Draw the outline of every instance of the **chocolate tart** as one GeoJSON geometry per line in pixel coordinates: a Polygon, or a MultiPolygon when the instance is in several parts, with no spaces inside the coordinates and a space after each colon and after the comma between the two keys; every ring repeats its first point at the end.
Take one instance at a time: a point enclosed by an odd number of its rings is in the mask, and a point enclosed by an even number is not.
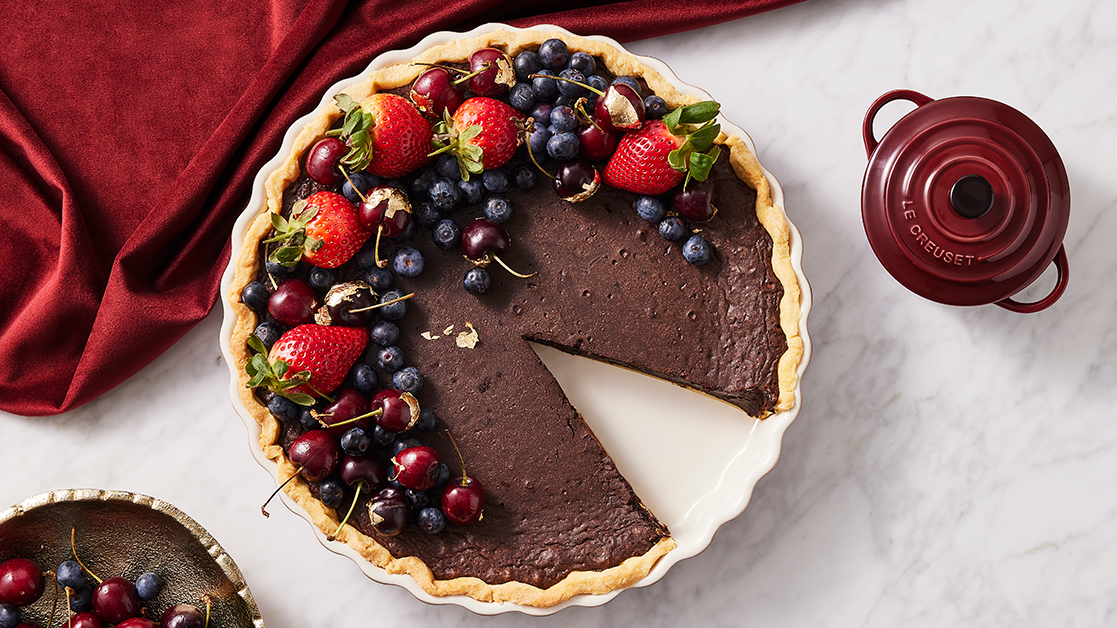
{"type": "MultiPolygon", "coordinates": [[[[698,226],[717,252],[709,264],[692,266],[633,211],[634,194],[605,187],[580,204],[563,201],[545,184],[507,194],[518,210],[507,227],[516,244],[503,260],[532,278],[522,279],[495,270],[490,291],[475,297],[461,288],[461,277],[470,264],[458,254],[440,251],[423,232],[407,243],[424,253],[427,269],[416,278],[397,278],[396,287],[415,293],[402,320],[399,347],[426,378],[418,402],[438,414],[441,425],[426,440],[446,456],[454,456],[451,434],[471,475],[481,478],[487,493],[483,519],[429,536],[412,526],[396,537],[374,533],[364,509],[328,544],[389,575],[407,574],[430,599],[464,596],[476,602],[522,608],[553,608],[577,597],[610,597],[625,587],[646,583],[678,549],[671,531],[649,509],[563,391],[530,342],[628,369],[696,391],[737,407],[740,421],[774,421],[781,436],[787,421],[767,417],[794,417],[800,375],[806,360],[804,281],[793,264],[793,230],[773,198],[768,179],[744,139],[724,133],[717,141],[724,149],[715,169],[717,217],[698,226]]],[[[260,318],[239,300],[244,285],[262,277],[263,242],[271,230],[270,212],[288,212],[293,202],[321,188],[301,172],[301,157],[343,116],[329,98],[293,132],[289,147],[264,174],[261,206],[243,227],[243,238],[226,274],[226,347],[238,408],[258,430],[258,457],[274,463],[278,481],[297,474],[284,451],[298,432],[274,419],[246,383],[245,365],[251,354],[245,343],[260,318]]],[[[492,25],[436,45],[419,44],[409,57],[390,56],[343,89],[358,102],[380,91],[405,90],[427,63],[456,63],[483,47],[498,47],[513,55],[553,37],[594,56],[611,74],[636,76],[672,108],[700,100],[642,60],[604,39],[579,37],[553,29],[521,30],[492,25]]],[[[287,499],[324,533],[332,536],[343,514],[316,499],[316,486],[298,478],[284,488],[287,499]]],[[[462,223],[481,211],[473,206],[454,216],[462,223]]],[[[359,269],[341,267],[340,276],[360,277],[359,269]]],[[[730,511],[743,509],[746,495],[731,501],[730,511]]],[[[776,461],[770,451],[760,465],[764,472],[776,461]]]]}

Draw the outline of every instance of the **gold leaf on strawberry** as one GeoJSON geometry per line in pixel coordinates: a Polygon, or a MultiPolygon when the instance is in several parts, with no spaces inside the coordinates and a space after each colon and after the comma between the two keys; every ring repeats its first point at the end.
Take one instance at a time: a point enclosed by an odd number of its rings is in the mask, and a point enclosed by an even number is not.
{"type": "Polygon", "coordinates": [[[720,132],[720,125],[715,122],[720,106],[714,101],[703,101],[674,110],[661,120],[651,120],[644,123],[638,130],[627,133],[623,136],[604,170],[604,181],[609,186],[641,194],[663,194],[683,182],[684,187],[690,180],[705,181],[720,151],[714,143],[720,132]]]}

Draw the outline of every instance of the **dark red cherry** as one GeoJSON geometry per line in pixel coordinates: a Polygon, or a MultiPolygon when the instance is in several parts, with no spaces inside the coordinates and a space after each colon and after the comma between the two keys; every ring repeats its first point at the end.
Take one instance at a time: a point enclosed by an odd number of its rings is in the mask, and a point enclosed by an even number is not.
{"type": "Polygon", "coordinates": [[[640,128],[646,119],[646,113],[643,101],[631,87],[622,83],[617,83],[609,86],[604,94],[596,100],[594,108],[594,118],[596,122],[606,129],[632,130],[640,128]]]}
{"type": "Polygon", "coordinates": [[[405,431],[413,427],[418,420],[420,411],[419,404],[412,394],[395,389],[386,389],[376,394],[370,404],[370,411],[382,410],[376,418],[376,422],[386,430],[397,433],[405,431]]]}
{"type": "Polygon", "coordinates": [[[586,161],[577,160],[560,164],[557,175],[552,184],[555,191],[560,197],[571,202],[580,202],[590,197],[600,188],[601,178],[599,171],[586,161]]]}
{"type": "Polygon", "coordinates": [[[305,167],[308,176],[325,185],[334,185],[342,182],[344,178],[339,166],[342,158],[349,152],[349,148],[344,141],[336,137],[327,137],[314,144],[308,152],[305,167]]]}
{"type": "Polygon", "coordinates": [[[478,218],[466,224],[461,233],[461,248],[464,255],[472,261],[481,261],[488,255],[494,253],[504,253],[511,245],[510,239],[506,231],[498,224],[487,219],[478,218]]]}
{"type": "Polygon", "coordinates": [[[116,628],[160,628],[159,624],[151,620],[144,617],[132,617],[119,623],[116,628]]]}
{"type": "Polygon", "coordinates": [[[202,628],[205,624],[205,613],[197,607],[190,604],[177,604],[170,607],[162,614],[160,622],[161,628],[202,628]]]}
{"type": "Polygon", "coordinates": [[[441,461],[437,451],[430,447],[424,446],[416,446],[400,451],[392,460],[394,465],[393,474],[393,479],[406,488],[421,491],[429,490],[437,483],[440,470],[441,461]]]}
{"type": "Polygon", "coordinates": [[[403,494],[397,490],[387,494],[389,489],[385,488],[379,494],[368,502],[368,512],[370,519],[376,531],[385,536],[396,536],[405,528],[410,517],[410,509],[403,494]]]}
{"type": "Polygon", "coordinates": [[[411,216],[411,211],[408,196],[401,189],[391,186],[377,186],[369,190],[359,208],[359,218],[362,226],[374,234],[380,229],[381,237],[394,238],[401,234],[408,226],[411,216]]]}
{"type": "Polygon", "coordinates": [[[354,388],[344,387],[336,390],[333,394],[334,401],[317,413],[321,422],[326,424],[328,433],[335,438],[339,438],[352,427],[360,427],[367,430],[371,427],[371,417],[366,417],[350,422],[353,418],[368,414],[370,408],[369,401],[359,392],[354,388]],[[343,422],[343,425],[335,425],[343,422]]]}
{"type": "Polygon", "coordinates": [[[444,112],[452,113],[465,101],[465,94],[454,83],[454,78],[447,69],[439,67],[431,67],[421,73],[411,86],[410,99],[423,114],[442,120],[444,112]]]}
{"type": "Polygon", "coordinates": [[[339,475],[342,481],[350,487],[357,487],[360,492],[365,493],[377,491],[384,487],[388,481],[388,470],[387,463],[382,456],[372,453],[364,456],[345,456],[341,464],[339,475]]]}
{"type": "Polygon", "coordinates": [[[274,293],[269,298],[267,304],[267,310],[279,323],[291,327],[314,322],[314,315],[317,308],[317,296],[308,282],[297,278],[288,278],[281,282],[274,293]]]}
{"type": "Polygon", "coordinates": [[[333,474],[340,462],[342,453],[339,445],[326,429],[314,429],[306,432],[293,442],[289,449],[289,456],[291,462],[301,467],[300,472],[308,481],[318,482],[333,474]]]}
{"type": "Polygon", "coordinates": [[[674,193],[673,204],[676,212],[685,218],[695,221],[705,221],[710,219],[717,213],[712,203],[714,184],[712,180],[692,181],[688,183],[685,190],[681,188],[674,193]]]}
{"type": "Polygon", "coordinates": [[[72,615],[61,625],[65,628],[103,628],[104,624],[102,620],[94,613],[90,611],[86,611],[72,615]]]}
{"type": "Polygon", "coordinates": [[[469,81],[469,89],[478,96],[497,97],[507,92],[516,81],[515,73],[511,58],[503,51],[493,48],[484,48],[472,53],[469,58],[470,73],[475,73],[469,81]]]}
{"type": "Polygon", "coordinates": [[[578,154],[587,159],[596,161],[608,159],[614,153],[622,135],[621,131],[614,129],[606,129],[601,126],[591,124],[580,128],[579,133],[580,144],[578,154]]]}
{"type": "Polygon", "coordinates": [[[106,579],[94,589],[92,597],[93,610],[102,620],[110,624],[119,624],[125,620],[139,616],[141,612],[141,606],[135,586],[131,581],[119,576],[106,579]]]}
{"type": "Polygon", "coordinates": [[[355,281],[335,284],[327,292],[322,301],[326,307],[327,317],[323,317],[320,310],[315,320],[320,324],[328,324],[352,327],[358,327],[367,324],[373,317],[375,310],[370,308],[379,303],[379,295],[366,283],[362,281],[355,281]]]}
{"type": "Polygon", "coordinates": [[[32,604],[41,597],[45,589],[45,579],[40,568],[34,561],[24,558],[12,558],[0,564],[0,603],[18,607],[32,604]]]}
{"type": "Polygon", "coordinates": [[[484,489],[479,481],[471,476],[465,476],[460,478],[454,479],[447,483],[442,492],[441,504],[443,512],[448,520],[457,524],[466,524],[478,518],[483,508],[485,497],[484,489]]]}

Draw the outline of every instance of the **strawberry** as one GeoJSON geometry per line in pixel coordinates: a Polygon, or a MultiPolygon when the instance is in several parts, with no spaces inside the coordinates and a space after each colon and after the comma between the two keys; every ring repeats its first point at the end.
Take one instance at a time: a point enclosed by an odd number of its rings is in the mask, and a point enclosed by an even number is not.
{"type": "Polygon", "coordinates": [[[325,396],[339,387],[352,366],[364,351],[368,343],[368,331],[362,327],[325,326],[313,324],[303,324],[290,329],[277,340],[269,353],[255,335],[249,336],[249,344],[256,352],[245,366],[250,379],[245,386],[252,388],[263,386],[301,405],[314,405],[314,395],[325,396]]]}
{"type": "Polygon", "coordinates": [[[271,253],[272,260],[291,267],[302,259],[313,265],[325,268],[337,268],[353,257],[372,234],[361,225],[358,208],[344,196],[330,191],[320,191],[303,200],[297,201],[292,207],[290,220],[284,219],[280,214],[272,214],[272,221],[275,234],[264,242],[282,242],[281,246],[271,253]]]}
{"type": "Polygon", "coordinates": [[[345,94],[335,96],[335,103],[346,115],[342,127],[327,134],[342,136],[350,146],[350,153],[341,161],[353,171],[367,170],[380,177],[393,178],[405,175],[427,163],[433,131],[431,125],[411,101],[404,97],[389,93],[376,93],[361,105],[345,94]]]}
{"type": "Polygon", "coordinates": [[[711,101],[705,101],[676,109],[661,120],[647,120],[638,130],[624,134],[604,170],[604,181],[609,186],[641,194],[663,194],[681,182],[685,184],[691,180],[705,181],[720,151],[713,143],[720,131],[720,125],[713,122],[719,111],[719,105],[711,101]]]}
{"type": "Polygon", "coordinates": [[[469,174],[478,174],[485,170],[497,168],[508,162],[524,139],[525,118],[522,113],[502,101],[486,97],[472,97],[460,105],[454,112],[452,116],[448,113],[444,114],[444,120],[435,126],[435,145],[439,147],[431,156],[451,151],[458,159],[463,179],[468,180],[469,174]]]}

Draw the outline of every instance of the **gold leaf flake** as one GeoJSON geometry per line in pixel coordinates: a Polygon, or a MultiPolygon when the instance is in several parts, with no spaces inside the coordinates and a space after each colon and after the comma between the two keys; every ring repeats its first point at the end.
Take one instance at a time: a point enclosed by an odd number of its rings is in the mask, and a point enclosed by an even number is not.
{"type": "Polygon", "coordinates": [[[470,330],[467,332],[459,332],[456,338],[456,343],[459,348],[466,348],[473,349],[479,343],[479,335],[470,322],[466,322],[466,327],[470,330]]]}
{"type": "Polygon", "coordinates": [[[429,332],[423,332],[420,334],[424,339],[429,340],[436,340],[440,338],[442,336],[433,335],[429,332]]]}
{"type": "Polygon", "coordinates": [[[455,325],[451,324],[451,325],[442,331],[443,335],[449,335],[453,330],[455,326],[455,325]]]}

